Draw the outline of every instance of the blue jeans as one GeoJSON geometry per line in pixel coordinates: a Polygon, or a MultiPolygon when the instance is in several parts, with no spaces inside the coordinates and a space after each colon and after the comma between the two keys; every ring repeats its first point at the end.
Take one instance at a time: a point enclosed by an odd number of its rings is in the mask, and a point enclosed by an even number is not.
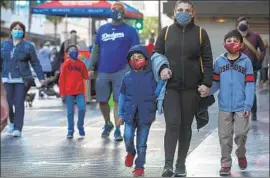
{"type": "Polygon", "coordinates": [[[84,122],[86,107],[85,99],[84,94],[79,94],[77,95],[70,95],[65,97],[66,107],[67,105],[67,111],[68,127],[68,131],[70,132],[74,132],[74,110],[75,102],[74,104],[75,99],[76,99],[78,110],[78,115],[77,128],[79,129],[83,129],[84,127],[84,122]]]}
{"type": "Polygon", "coordinates": [[[25,87],[24,83],[4,83],[4,86],[7,93],[7,98],[10,111],[9,113],[9,117],[10,123],[13,123],[14,125],[14,130],[17,130],[22,131],[23,124],[24,120],[25,108],[24,103],[26,91],[26,87],[25,87]],[[13,105],[15,108],[15,113],[13,110],[13,105]]]}
{"type": "Polygon", "coordinates": [[[126,148],[126,151],[129,153],[136,154],[136,150],[137,150],[137,157],[135,161],[136,168],[144,168],[146,157],[147,141],[151,124],[141,124],[138,119],[134,119],[134,122],[132,123],[125,123],[124,135],[124,139],[126,148]],[[137,129],[137,135],[136,145],[136,149],[135,151],[134,141],[135,131],[137,129]]]}

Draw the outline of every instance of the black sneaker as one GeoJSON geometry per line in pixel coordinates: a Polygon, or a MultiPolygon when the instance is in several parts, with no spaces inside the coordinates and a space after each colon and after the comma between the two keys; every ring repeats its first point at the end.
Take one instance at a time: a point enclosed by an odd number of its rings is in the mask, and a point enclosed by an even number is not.
{"type": "Polygon", "coordinates": [[[176,165],[176,167],[174,173],[174,177],[185,177],[187,174],[186,170],[186,166],[183,164],[181,165],[176,165]]]}
{"type": "Polygon", "coordinates": [[[173,174],[173,169],[169,168],[164,168],[162,175],[162,177],[172,177],[174,173],[173,174]]]}

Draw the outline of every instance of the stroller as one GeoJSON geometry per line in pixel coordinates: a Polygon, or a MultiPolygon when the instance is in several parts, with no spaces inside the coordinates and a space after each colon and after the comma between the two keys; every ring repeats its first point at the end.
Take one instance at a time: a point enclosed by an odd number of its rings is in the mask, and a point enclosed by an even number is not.
{"type": "Polygon", "coordinates": [[[47,84],[40,87],[39,90],[39,97],[42,98],[46,95],[49,96],[56,96],[58,98],[60,97],[59,92],[55,91],[54,87],[58,82],[59,77],[60,73],[56,72],[54,76],[49,78],[50,79],[45,80],[48,82],[46,82],[47,84]]]}

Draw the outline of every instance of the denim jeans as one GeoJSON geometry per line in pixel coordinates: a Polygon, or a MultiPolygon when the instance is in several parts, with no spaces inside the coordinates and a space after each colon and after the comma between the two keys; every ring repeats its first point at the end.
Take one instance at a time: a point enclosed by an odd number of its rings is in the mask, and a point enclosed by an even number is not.
{"type": "Polygon", "coordinates": [[[74,132],[74,110],[75,102],[74,104],[75,99],[76,99],[78,110],[78,115],[77,128],[80,129],[84,128],[84,120],[86,108],[86,106],[84,94],[80,94],[76,95],[69,95],[65,97],[66,107],[67,105],[67,111],[68,127],[68,131],[70,132],[74,132]]]}
{"type": "Polygon", "coordinates": [[[135,161],[136,168],[144,168],[146,157],[147,141],[151,124],[144,124],[140,123],[138,119],[134,119],[134,122],[132,123],[125,123],[124,135],[124,139],[126,148],[126,151],[129,153],[136,154],[136,151],[137,149],[137,157],[135,161]],[[135,149],[134,141],[135,131],[137,128],[136,145],[136,150],[135,149]]]}
{"type": "Polygon", "coordinates": [[[4,83],[4,86],[7,93],[7,97],[9,108],[9,117],[10,123],[13,123],[14,125],[14,130],[18,130],[21,131],[23,126],[25,110],[24,101],[25,100],[26,88],[24,84],[25,83],[4,83]],[[13,105],[15,108],[15,113],[13,110],[13,105]]]}

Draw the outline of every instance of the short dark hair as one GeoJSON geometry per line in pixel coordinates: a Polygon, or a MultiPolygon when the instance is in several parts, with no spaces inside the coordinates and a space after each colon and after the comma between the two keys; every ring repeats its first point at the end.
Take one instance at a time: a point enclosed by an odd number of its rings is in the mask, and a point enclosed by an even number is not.
{"type": "Polygon", "coordinates": [[[78,47],[75,45],[69,45],[66,50],[66,54],[70,48],[75,47],[78,51],[78,47]]]}
{"type": "Polygon", "coordinates": [[[249,18],[245,16],[241,16],[237,18],[239,19],[236,20],[236,24],[237,26],[240,22],[244,21],[248,21],[246,22],[248,23],[249,18]]]}
{"type": "Polygon", "coordinates": [[[194,11],[195,6],[194,5],[191,1],[187,0],[178,0],[175,5],[175,10],[180,3],[185,3],[189,4],[192,8],[194,11]]]}
{"type": "MultiPolygon", "coordinates": [[[[18,25],[22,28],[23,32],[23,37],[22,38],[26,37],[25,36],[26,27],[25,26],[22,22],[18,21],[14,21],[10,26],[10,33],[12,31],[14,27],[18,25]]],[[[9,36],[12,37],[12,35],[9,36]]]]}
{"type": "Polygon", "coordinates": [[[224,37],[224,43],[228,38],[232,38],[233,37],[241,41],[239,42],[242,43],[243,43],[243,38],[241,34],[238,30],[234,29],[236,30],[232,30],[227,33],[224,37]]]}
{"type": "Polygon", "coordinates": [[[70,34],[74,33],[78,33],[77,32],[76,30],[72,30],[71,29],[70,34]]]}

